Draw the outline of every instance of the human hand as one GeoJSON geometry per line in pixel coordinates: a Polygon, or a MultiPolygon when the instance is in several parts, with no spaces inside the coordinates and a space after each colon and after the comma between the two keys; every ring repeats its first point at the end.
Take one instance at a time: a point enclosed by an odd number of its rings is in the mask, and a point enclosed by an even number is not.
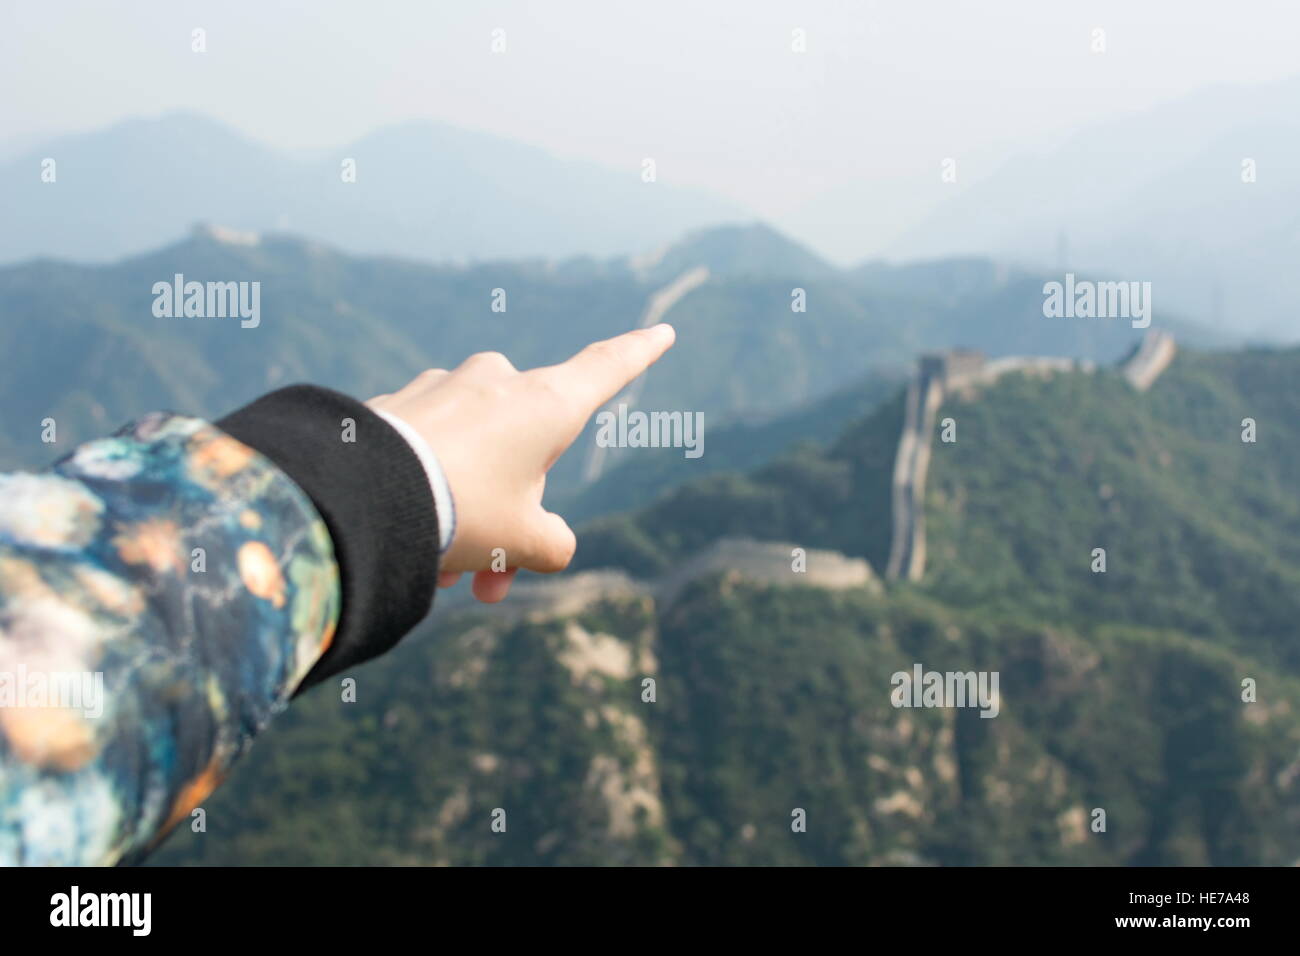
{"type": "Polygon", "coordinates": [[[502,601],[519,567],[544,573],[564,570],[574,555],[577,538],[562,517],[545,510],[542,503],[546,472],[581,432],[591,415],[658,359],[676,341],[673,327],[662,324],[591,344],[563,364],[518,372],[501,353],[492,352],[473,354],[454,370],[433,369],[423,372],[399,391],[371,399],[367,404],[406,421],[424,438],[440,462],[454,500],[457,526],[453,541],[440,566],[439,587],[452,586],[463,572],[474,572],[472,590],[480,602],[502,601]],[[495,549],[503,550],[506,571],[491,571],[495,549]]]}

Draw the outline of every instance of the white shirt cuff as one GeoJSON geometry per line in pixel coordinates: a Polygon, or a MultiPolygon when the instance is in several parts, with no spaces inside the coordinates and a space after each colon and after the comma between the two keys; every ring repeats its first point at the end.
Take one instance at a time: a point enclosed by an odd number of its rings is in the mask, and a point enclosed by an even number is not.
{"type": "Polygon", "coordinates": [[[380,409],[372,409],[401,434],[418,458],[426,474],[433,496],[440,533],[440,553],[446,553],[454,537],[456,523],[454,501],[444,473],[431,447],[409,423],[399,417],[380,409]]]}

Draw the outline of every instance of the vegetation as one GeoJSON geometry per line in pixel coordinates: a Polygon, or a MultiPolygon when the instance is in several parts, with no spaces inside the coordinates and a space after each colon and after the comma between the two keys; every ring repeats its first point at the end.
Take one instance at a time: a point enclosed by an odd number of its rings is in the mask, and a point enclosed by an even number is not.
{"type": "MultiPolygon", "coordinates": [[[[935,442],[927,502],[930,565],[924,581],[873,592],[758,585],[724,573],[693,581],[670,607],[640,597],[599,601],[577,616],[510,616],[508,609],[483,610],[423,627],[387,658],[357,670],[357,703],[341,703],[337,687],[318,687],[281,717],[229,783],[207,802],[207,833],[178,832],[156,862],[600,864],[1290,864],[1300,857],[1300,662],[1294,640],[1300,578],[1297,352],[1184,353],[1150,392],[1138,395],[1116,374],[1010,377],[973,395],[951,397],[939,414],[957,421],[956,443],[935,442]],[[927,670],[999,673],[999,715],[987,720],[974,708],[894,708],[890,677],[919,663],[927,670]],[[1241,442],[1242,418],[1256,419],[1258,442],[1241,442]],[[1106,548],[1107,572],[1092,572],[1092,548],[1106,548]],[[507,832],[492,832],[494,809],[507,811],[507,832]],[[1255,683],[1255,702],[1243,701],[1243,680],[1255,683]],[[807,832],[791,829],[802,810],[807,832]]],[[[896,396],[824,446],[811,445],[748,474],[717,474],[680,486],[641,512],[596,520],[580,537],[586,567],[617,566],[645,579],[666,571],[720,535],[745,534],[864,556],[880,569],[889,543],[888,488],[902,407],[896,396]]]]}
{"type": "MultiPolygon", "coordinates": [[[[827,413],[811,430],[823,441],[867,407],[834,401],[870,370],[906,369],[919,349],[966,345],[998,355],[1023,349],[1109,360],[1126,350],[1137,334],[1125,325],[1100,325],[1082,334],[1077,325],[1042,322],[1040,288],[1027,276],[1011,283],[992,269],[957,270],[945,264],[861,273],[836,269],[770,229],[757,226],[712,229],[667,249],[657,268],[645,274],[627,260],[511,261],[451,267],[392,258],[356,258],[308,241],[271,236],[252,246],[220,241],[205,233],[150,253],[99,267],[42,259],[0,268],[0,347],[11,373],[0,390],[0,467],[38,467],[82,441],[160,407],[215,418],[277,386],[306,380],[364,398],[393,390],[425,367],[451,367],[476,350],[502,350],[520,368],[560,361],[588,342],[634,328],[651,294],[686,268],[707,263],[713,277],[672,309],[680,344],[646,377],[640,407],[704,413],[708,465],[687,471],[676,450],[662,450],[661,476],[695,477],[738,452],[730,468],[749,468],[770,457],[772,432],[756,436],[762,457],[745,456],[743,439],[725,453],[713,452],[712,437],[734,422],[757,426],[819,406],[827,413]],[[151,289],[179,273],[191,281],[260,281],[261,324],[243,329],[236,318],[155,318],[151,289]],[[43,444],[41,423],[50,417],[58,424],[57,443],[43,444]],[[792,289],[806,294],[807,312],[792,312],[792,289]],[[504,291],[505,312],[492,311],[496,289],[504,291]]],[[[553,493],[576,489],[583,456],[595,436],[593,427],[557,465],[549,487],[553,493]]],[[[590,501],[621,510],[645,499],[597,490],[590,501]]],[[[611,464],[643,464],[646,456],[614,456],[611,464]]]]}

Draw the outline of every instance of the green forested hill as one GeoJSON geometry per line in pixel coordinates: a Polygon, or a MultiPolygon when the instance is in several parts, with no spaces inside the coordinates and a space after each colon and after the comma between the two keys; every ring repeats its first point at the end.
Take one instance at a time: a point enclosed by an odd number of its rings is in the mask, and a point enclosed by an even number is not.
{"type": "Polygon", "coordinates": [[[864,594],[757,588],[717,578],[696,588],[658,622],[641,602],[602,603],[571,620],[475,626],[463,623],[416,636],[392,656],[357,672],[357,702],[341,703],[333,686],[314,691],[288,711],[226,785],[205,803],[207,832],[178,831],[154,862],[225,864],[890,864],[1289,864],[1300,852],[1294,784],[1300,738],[1300,686],[1289,676],[1266,680],[1266,702],[1245,706],[1237,700],[1240,674],[1260,672],[1253,661],[1169,632],[1116,629],[1087,637],[1041,623],[982,620],[917,600],[877,600],[864,594]],[[987,721],[972,710],[896,710],[889,703],[890,674],[916,661],[937,668],[992,668],[1001,672],[1001,713],[987,721]],[[575,662],[576,630],[627,650],[625,670],[585,671],[575,662]],[[1087,825],[1098,807],[1106,812],[1107,832],[1091,833],[1087,825]],[[658,679],[656,702],[641,700],[644,676],[658,679]],[[795,809],[807,813],[807,832],[790,832],[795,809]],[[490,828],[496,809],[506,810],[505,833],[490,828]]]}
{"type": "MultiPolygon", "coordinates": [[[[454,365],[476,350],[502,350],[521,368],[562,360],[589,341],[633,328],[652,294],[683,270],[705,263],[713,276],[671,310],[679,344],[648,376],[638,402],[643,408],[702,412],[708,431],[739,419],[758,423],[803,409],[861,381],[869,369],[907,368],[920,350],[964,344],[996,355],[1023,349],[1109,361],[1125,351],[1138,334],[1125,323],[1071,324],[1043,320],[1041,281],[983,270],[977,290],[948,263],[909,267],[905,283],[887,269],[865,276],[834,268],[766,226],[720,228],[689,236],[644,268],[630,260],[510,261],[456,267],[390,258],[361,258],[291,237],[267,236],[245,245],[207,230],[172,246],[109,265],[90,266],[45,259],[0,268],[0,350],[7,371],[0,388],[0,468],[41,466],[77,443],[158,407],[216,417],[279,385],[308,380],[364,398],[397,388],[422,368],[454,365]],[[244,329],[236,319],[160,318],[152,314],[154,282],[170,282],[179,273],[188,281],[261,282],[261,323],[244,329]],[[58,424],[58,445],[41,444],[41,422],[51,416],[58,424]],[[807,312],[791,311],[795,289],[802,290],[807,312]]],[[[591,435],[558,465],[551,488],[572,487],[591,435]]],[[[759,459],[741,456],[731,467],[749,467],[759,459]]],[[[611,499],[620,507],[640,499],[611,499]]]]}
{"type": "MultiPolygon", "coordinates": [[[[670,602],[650,588],[547,613],[490,609],[426,625],[387,658],[357,670],[357,702],[324,685],[295,703],[206,807],[207,833],[178,832],[159,862],[327,863],[1200,864],[1290,864],[1300,857],[1300,675],[1296,652],[1297,510],[1297,352],[1183,353],[1148,393],[1136,393],[1115,373],[1010,376],[973,394],[950,397],[938,415],[956,420],[957,442],[935,445],[927,499],[930,563],[924,580],[885,589],[819,587],[811,551],[805,587],[758,584],[733,571],[703,575],[670,602]],[[969,708],[894,708],[890,676],[919,664],[937,671],[994,671],[1001,677],[996,718],[969,708]],[[1092,547],[1107,548],[1106,574],[1090,571],[1092,547]],[[1258,442],[1241,443],[1243,417],[1257,420],[1258,442]],[[506,832],[491,830],[496,809],[506,811],[506,832]],[[1244,679],[1255,682],[1255,702],[1242,701],[1244,679]],[[790,829],[802,810],[807,832],[790,829]]],[[[749,473],[688,482],[642,512],[600,520],[579,536],[586,566],[620,566],[646,579],[676,569],[718,537],[738,533],[869,557],[878,569],[889,538],[888,484],[902,408],[898,398],[851,426],[837,440],[749,473]]]]}
{"type": "Polygon", "coordinates": [[[957,421],[957,442],[935,442],[928,511],[930,558],[925,589],[952,605],[1015,610],[1079,625],[1107,623],[1171,628],[1249,650],[1264,662],[1300,674],[1300,392],[1296,388],[1300,350],[1215,353],[1183,352],[1149,393],[1136,396],[1115,374],[1069,376],[1045,381],[1013,376],[980,397],[948,403],[941,413],[957,421]],[[1093,548],[1106,549],[1107,573],[1091,572],[1093,548]],[[1242,442],[1245,418],[1256,421],[1257,442],[1242,442]]]}
{"type": "MultiPolygon", "coordinates": [[[[1293,622],[1300,619],[1300,438],[1300,351],[1204,353],[1184,350],[1150,393],[1137,394],[1112,370],[1036,378],[1011,374],[993,386],[949,398],[937,415],[955,422],[956,442],[934,441],[927,500],[929,565],[921,590],[953,606],[1032,614],[1084,627],[1104,623],[1170,627],[1227,640],[1250,639],[1252,651],[1300,668],[1300,642],[1293,622]],[[1106,549],[1107,573],[1091,572],[1094,548],[1106,549]],[[1245,418],[1256,420],[1257,442],[1241,441],[1245,418]]],[[[746,476],[722,475],[686,485],[642,511],[599,519],[588,527],[577,560],[583,567],[618,566],[653,575],[715,537],[739,533],[859,554],[883,570],[891,533],[888,491],[902,415],[901,394],[846,432],[826,451],[802,450],[746,476]]]]}

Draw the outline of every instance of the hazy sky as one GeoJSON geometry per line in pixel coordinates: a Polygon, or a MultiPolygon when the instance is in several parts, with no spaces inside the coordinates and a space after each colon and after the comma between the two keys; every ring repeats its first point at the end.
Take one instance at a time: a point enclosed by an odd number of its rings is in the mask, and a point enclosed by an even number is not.
{"type": "Polygon", "coordinates": [[[959,158],[962,184],[978,178],[1018,149],[1035,146],[1091,120],[1145,108],[1214,83],[1266,83],[1299,72],[1300,5],[1291,0],[1091,0],[885,0],[881,2],[677,2],[419,2],[104,0],[0,0],[0,151],[36,144],[46,134],[98,127],[126,117],[186,109],[208,113],[263,141],[291,149],[342,144],[380,125],[420,116],[496,133],[639,174],[642,157],[655,157],[660,180],[702,186],[728,196],[843,262],[872,253],[943,195],[938,168],[944,156],[959,158]],[[207,30],[207,53],[191,52],[191,30],[207,30]],[[1093,28],[1106,30],[1107,53],[1090,52],[1093,28]],[[791,52],[794,29],[806,30],[807,53],[791,52]],[[494,29],[505,31],[505,53],[490,50],[494,29]]]}

